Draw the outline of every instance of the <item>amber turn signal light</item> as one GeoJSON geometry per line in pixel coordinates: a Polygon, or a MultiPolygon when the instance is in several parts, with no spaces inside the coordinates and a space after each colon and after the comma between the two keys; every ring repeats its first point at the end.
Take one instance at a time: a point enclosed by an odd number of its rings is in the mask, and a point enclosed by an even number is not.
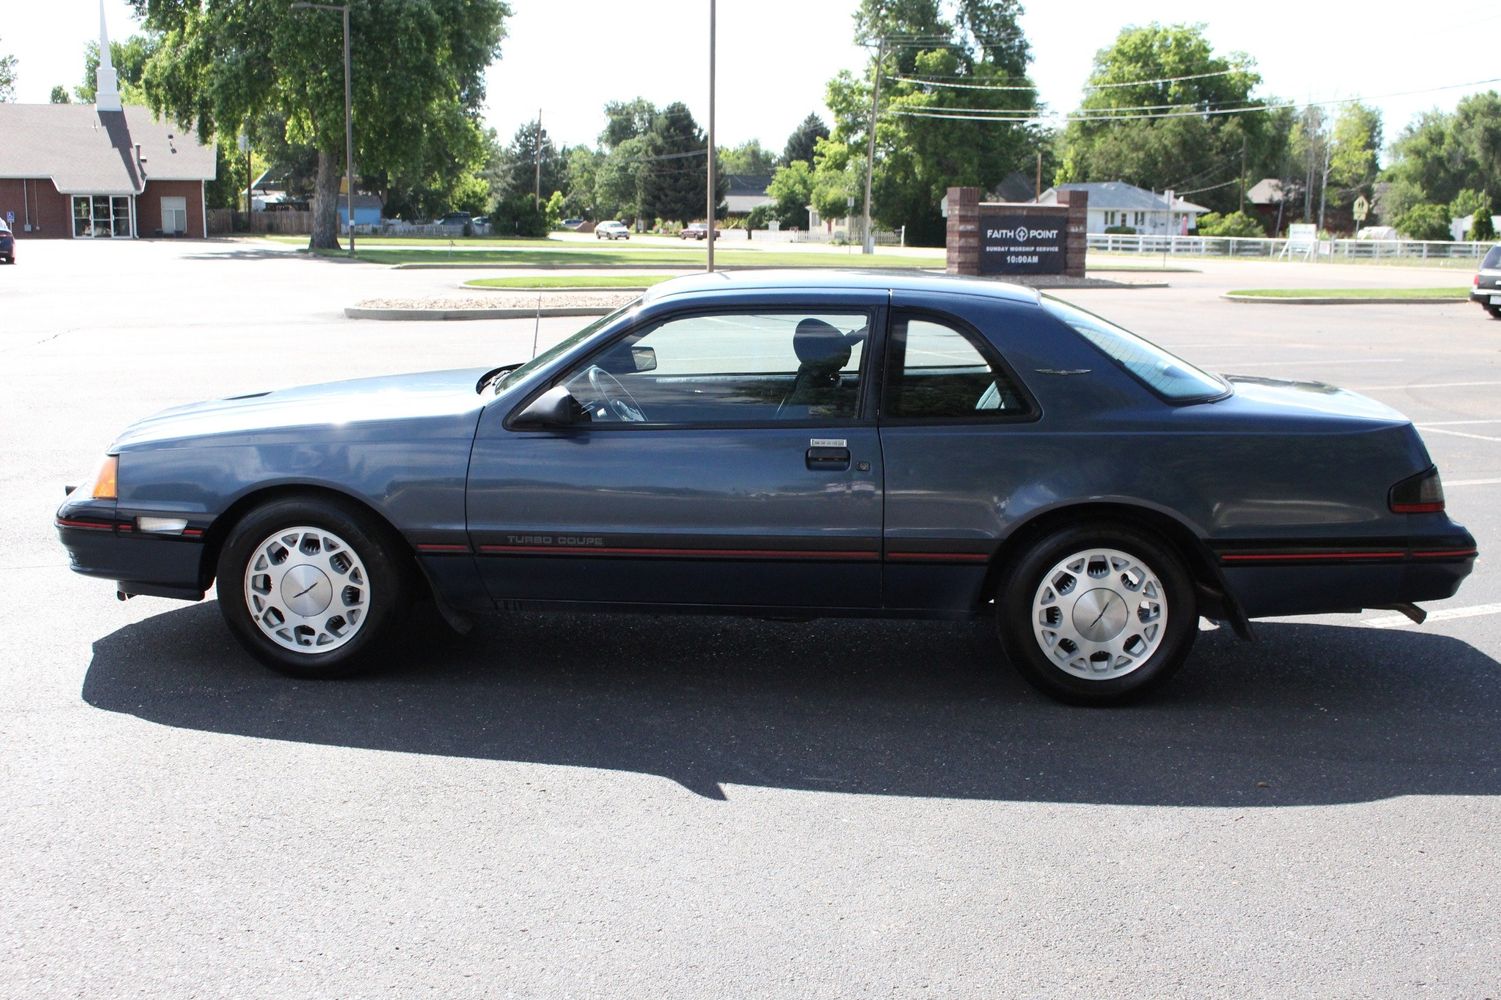
{"type": "Polygon", "coordinates": [[[94,478],[91,494],[94,499],[117,499],[118,455],[107,455],[101,464],[94,478]]]}

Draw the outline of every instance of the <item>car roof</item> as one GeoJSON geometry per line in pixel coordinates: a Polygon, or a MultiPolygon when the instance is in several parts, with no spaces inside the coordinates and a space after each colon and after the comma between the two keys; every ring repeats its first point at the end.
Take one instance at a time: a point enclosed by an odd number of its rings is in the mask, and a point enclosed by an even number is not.
{"type": "Polygon", "coordinates": [[[763,269],[709,272],[679,277],[655,286],[643,295],[643,304],[678,298],[783,289],[805,291],[900,291],[947,295],[969,295],[1014,302],[1037,304],[1041,299],[1036,289],[989,279],[920,271],[866,270],[821,267],[798,269],[763,269]]]}

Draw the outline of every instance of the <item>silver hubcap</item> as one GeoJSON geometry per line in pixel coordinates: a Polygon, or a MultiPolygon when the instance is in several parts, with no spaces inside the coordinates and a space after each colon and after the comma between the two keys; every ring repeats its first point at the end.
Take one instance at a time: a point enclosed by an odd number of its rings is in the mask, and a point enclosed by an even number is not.
{"type": "Polygon", "coordinates": [[[328,652],[348,642],[362,627],[369,611],[370,593],[367,571],[355,551],[342,539],[327,530],[308,526],[286,528],[263,540],[253,551],[244,574],[244,596],[252,619],[266,636],[285,649],[307,654],[328,652]]]}
{"type": "Polygon", "coordinates": [[[1033,598],[1034,635],[1045,656],[1068,674],[1088,680],[1109,680],[1128,674],[1144,664],[1161,645],[1169,611],[1163,586],[1154,571],[1138,558],[1119,550],[1099,548],[1077,552],[1059,561],[1043,577],[1033,598]]]}

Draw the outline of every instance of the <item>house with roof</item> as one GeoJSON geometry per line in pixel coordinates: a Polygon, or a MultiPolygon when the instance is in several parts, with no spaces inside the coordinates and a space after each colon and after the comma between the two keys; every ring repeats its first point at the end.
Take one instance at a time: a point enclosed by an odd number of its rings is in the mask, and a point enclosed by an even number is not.
{"type": "Polygon", "coordinates": [[[101,8],[100,64],[96,76],[96,104],[0,104],[0,212],[15,232],[37,238],[130,238],[169,235],[207,237],[206,182],[216,177],[216,149],[174,125],[156,120],[148,108],[122,105],[101,8]]]}
{"type": "Polygon", "coordinates": [[[1088,193],[1087,232],[1092,234],[1125,227],[1143,235],[1185,235],[1196,230],[1198,217],[1210,210],[1177,197],[1169,190],[1160,195],[1121,181],[1107,182],[1069,183],[1047,189],[1035,201],[1039,204],[1056,204],[1059,191],[1083,191],[1088,193]]]}
{"type": "Polygon", "coordinates": [[[740,215],[747,214],[757,207],[774,203],[775,199],[770,196],[767,190],[772,180],[772,174],[726,174],[725,179],[727,189],[725,197],[726,215],[740,215]]]}

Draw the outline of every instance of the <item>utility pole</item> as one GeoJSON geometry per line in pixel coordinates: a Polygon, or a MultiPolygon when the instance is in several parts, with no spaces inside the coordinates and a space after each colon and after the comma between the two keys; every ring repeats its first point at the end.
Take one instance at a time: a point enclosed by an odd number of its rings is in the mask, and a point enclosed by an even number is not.
{"type": "Polygon", "coordinates": [[[885,38],[882,37],[879,42],[874,74],[874,83],[869,125],[867,157],[867,169],[865,183],[863,213],[863,223],[864,231],[862,253],[866,255],[874,254],[874,236],[872,228],[871,215],[872,182],[876,124],[880,89],[880,82],[884,57],[885,38]]]}
{"type": "Polygon", "coordinates": [[[1318,225],[1321,232],[1324,227],[1327,182],[1330,168],[1330,157],[1332,143],[1326,140],[1324,154],[1324,163],[1321,180],[1318,219],[1318,225]]]}
{"type": "Polygon", "coordinates": [[[715,139],[715,72],[716,0],[709,0],[709,100],[707,135],[707,232],[706,237],[707,259],[707,272],[714,272],[714,249],[716,230],[716,188],[715,165],[716,154],[715,139]]]}
{"type": "Polygon", "coordinates": [[[1034,200],[1040,200],[1041,190],[1042,156],[1041,150],[1036,153],[1036,172],[1034,200]]]}
{"type": "Polygon", "coordinates": [[[1245,202],[1245,187],[1247,163],[1247,138],[1243,133],[1242,142],[1239,193],[1239,212],[1244,214],[1245,202]]]}
{"type": "Polygon", "coordinates": [[[534,209],[540,209],[540,157],[542,137],[542,109],[539,108],[536,125],[534,148],[534,209]]]}

